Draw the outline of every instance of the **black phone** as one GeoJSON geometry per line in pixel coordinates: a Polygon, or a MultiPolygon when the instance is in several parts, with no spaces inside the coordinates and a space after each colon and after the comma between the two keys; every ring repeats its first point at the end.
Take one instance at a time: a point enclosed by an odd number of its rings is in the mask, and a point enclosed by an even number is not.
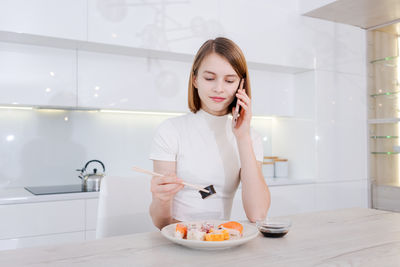
{"type": "Polygon", "coordinates": [[[239,118],[240,114],[240,106],[238,104],[236,94],[237,93],[239,89],[243,78],[241,78],[239,82],[238,88],[237,89],[235,93],[235,100],[234,98],[232,107],[235,106],[235,113],[233,115],[233,126],[236,126],[237,120],[239,118]]]}

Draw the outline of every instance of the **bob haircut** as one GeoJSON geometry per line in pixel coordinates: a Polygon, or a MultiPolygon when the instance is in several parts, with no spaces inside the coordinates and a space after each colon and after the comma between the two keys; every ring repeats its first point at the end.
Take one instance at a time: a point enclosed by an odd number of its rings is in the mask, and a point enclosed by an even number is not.
{"type": "MultiPolygon", "coordinates": [[[[247,95],[251,98],[251,89],[250,84],[247,64],[243,53],[239,47],[235,43],[229,39],[223,37],[219,37],[215,39],[211,39],[207,41],[201,46],[196,55],[191,69],[188,87],[188,105],[191,112],[196,113],[201,107],[201,103],[200,98],[198,94],[197,88],[194,87],[194,78],[198,75],[198,70],[204,58],[210,54],[215,53],[223,57],[228,61],[235,71],[239,78],[244,78],[244,87],[247,95]]],[[[228,108],[229,113],[233,107],[233,103],[231,103],[228,108]]]]}

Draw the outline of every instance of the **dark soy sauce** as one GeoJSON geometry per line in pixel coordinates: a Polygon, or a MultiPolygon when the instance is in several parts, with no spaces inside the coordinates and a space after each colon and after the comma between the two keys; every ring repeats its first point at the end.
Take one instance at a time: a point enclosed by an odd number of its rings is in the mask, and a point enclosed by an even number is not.
{"type": "Polygon", "coordinates": [[[260,231],[263,235],[265,237],[275,238],[279,238],[284,236],[286,235],[288,231],[281,232],[275,233],[277,232],[271,232],[267,230],[260,230],[260,231]]]}

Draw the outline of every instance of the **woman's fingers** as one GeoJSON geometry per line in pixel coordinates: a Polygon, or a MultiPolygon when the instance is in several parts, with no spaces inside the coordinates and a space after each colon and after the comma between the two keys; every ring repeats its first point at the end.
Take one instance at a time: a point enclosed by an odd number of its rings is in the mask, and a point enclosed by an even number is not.
{"type": "Polygon", "coordinates": [[[250,104],[251,102],[251,100],[247,95],[244,90],[241,90],[236,93],[236,97],[241,100],[247,104],[250,104]]]}
{"type": "Polygon", "coordinates": [[[181,182],[183,181],[175,176],[153,176],[152,181],[154,181],[154,183],[159,185],[166,184],[174,184],[183,183],[181,182]]]}
{"type": "Polygon", "coordinates": [[[238,102],[242,108],[246,111],[248,110],[248,107],[246,103],[240,100],[238,100],[238,102]]]}

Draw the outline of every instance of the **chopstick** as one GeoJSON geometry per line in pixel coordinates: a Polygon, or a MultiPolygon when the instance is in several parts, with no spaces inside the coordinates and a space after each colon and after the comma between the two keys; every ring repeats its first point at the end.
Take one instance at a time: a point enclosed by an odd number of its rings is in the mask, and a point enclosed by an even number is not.
{"type": "MultiPolygon", "coordinates": [[[[161,174],[151,171],[147,170],[134,166],[132,169],[137,172],[139,172],[147,174],[154,176],[157,176],[166,177],[165,175],[161,174]]],[[[206,189],[201,187],[202,186],[187,183],[185,182],[180,183],[186,186],[191,187],[198,190],[209,194],[210,193],[209,190],[206,189]]]]}

